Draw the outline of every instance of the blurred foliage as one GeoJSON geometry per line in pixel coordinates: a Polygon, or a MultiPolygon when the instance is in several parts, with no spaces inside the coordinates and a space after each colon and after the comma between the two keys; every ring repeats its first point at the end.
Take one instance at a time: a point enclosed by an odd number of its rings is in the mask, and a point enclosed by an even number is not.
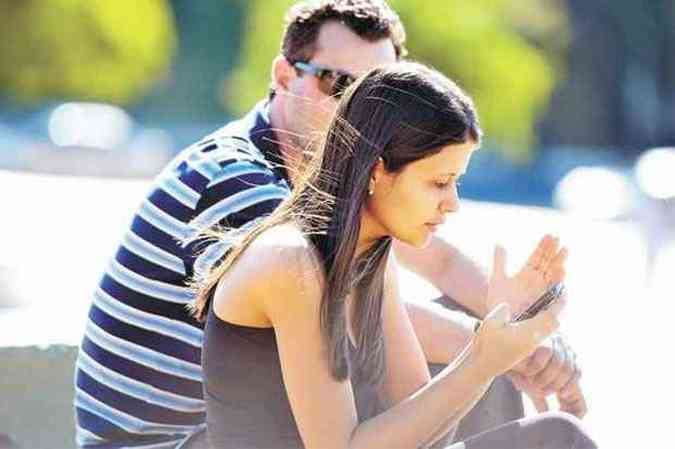
{"type": "Polygon", "coordinates": [[[281,0],[271,2],[263,0],[249,0],[248,12],[239,63],[230,74],[225,83],[224,94],[225,102],[234,114],[243,114],[268,93],[271,77],[271,64],[274,57],[279,53],[284,25],[283,19],[288,8],[295,1],[281,0]],[[265,30],[257,33],[256,30],[265,30]]]}
{"type": "MultiPolygon", "coordinates": [[[[556,75],[563,65],[567,24],[565,10],[561,0],[426,0],[422,1],[390,0],[390,4],[399,14],[407,30],[409,57],[431,65],[454,79],[468,91],[476,101],[487,138],[516,160],[525,160],[534,142],[534,126],[537,118],[545,109],[557,80],[556,75]]],[[[270,63],[278,51],[283,28],[282,17],[292,1],[250,0],[246,38],[242,52],[241,63],[232,74],[226,93],[228,102],[237,114],[245,111],[258,99],[264,96],[270,79],[270,63]]]]}
{"type": "Polygon", "coordinates": [[[247,0],[169,0],[175,16],[178,33],[178,51],[171,68],[171,76],[163,80],[135,107],[137,116],[156,122],[169,121],[174,126],[178,123],[222,123],[225,107],[223,103],[223,81],[235,65],[239,54],[242,31],[247,0]]]}
{"type": "Polygon", "coordinates": [[[166,0],[98,0],[94,1],[82,0],[2,0],[0,7],[0,92],[20,103],[29,104],[52,98],[69,98],[127,104],[137,99],[165,74],[174,54],[176,43],[174,17],[166,0]]]}

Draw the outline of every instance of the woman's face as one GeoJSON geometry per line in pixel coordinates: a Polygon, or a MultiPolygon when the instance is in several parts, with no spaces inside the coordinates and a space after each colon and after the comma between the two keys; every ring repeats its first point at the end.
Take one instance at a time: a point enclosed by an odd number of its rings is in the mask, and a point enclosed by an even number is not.
{"type": "Polygon", "coordinates": [[[387,235],[417,247],[423,247],[428,244],[437,227],[444,222],[447,214],[458,210],[459,200],[457,189],[457,182],[467,169],[472,153],[478,146],[475,142],[471,141],[466,143],[446,145],[440,152],[408,164],[397,172],[387,172],[382,161],[375,168],[371,181],[372,194],[367,199],[362,221],[362,229],[366,234],[366,238],[377,238],[387,235]]]}

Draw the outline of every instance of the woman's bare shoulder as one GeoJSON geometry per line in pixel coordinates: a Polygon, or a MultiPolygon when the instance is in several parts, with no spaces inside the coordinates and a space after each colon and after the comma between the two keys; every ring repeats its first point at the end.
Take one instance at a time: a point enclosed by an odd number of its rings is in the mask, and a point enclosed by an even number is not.
{"type": "Polygon", "coordinates": [[[323,282],[323,271],[317,251],[309,240],[295,224],[282,224],[271,227],[258,236],[244,251],[221,282],[239,291],[243,289],[257,297],[256,304],[271,298],[319,298],[323,282]]]}
{"type": "Polygon", "coordinates": [[[294,224],[288,223],[274,226],[266,230],[255,239],[246,250],[246,262],[266,271],[263,272],[269,275],[300,274],[310,271],[315,271],[319,269],[319,258],[316,250],[305,234],[294,224]]]}

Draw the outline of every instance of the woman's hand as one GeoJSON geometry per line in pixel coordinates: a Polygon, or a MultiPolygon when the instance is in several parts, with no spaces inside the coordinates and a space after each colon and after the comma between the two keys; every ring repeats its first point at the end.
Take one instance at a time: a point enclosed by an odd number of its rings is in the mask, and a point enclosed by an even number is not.
{"type": "Polygon", "coordinates": [[[496,376],[506,373],[536,350],[539,345],[558,328],[558,316],[565,304],[564,300],[558,300],[548,309],[542,311],[532,318],[518,322],[513,322],[509,304],[503,303],[499,304],[489,313],[478,329],[473,344],[474,353],[489,375],[496,376]]]}
{"type": "Polygon", "coordinates": [[[506,276],[506,251],[500,247],[495,248],[493,271],[488,286],[488,293],[486,303],[486,311],[493,310],[499,303],[507,303],[510,307],[511,313],[515,316],[524,310],[534,302],[553,285],[563,281],[565,277],[565,270],[564,266],[567,255],[567,249],[559,246],[559,240],[547,234],[541,240],[521,270],[512,277],[506,276]]]}

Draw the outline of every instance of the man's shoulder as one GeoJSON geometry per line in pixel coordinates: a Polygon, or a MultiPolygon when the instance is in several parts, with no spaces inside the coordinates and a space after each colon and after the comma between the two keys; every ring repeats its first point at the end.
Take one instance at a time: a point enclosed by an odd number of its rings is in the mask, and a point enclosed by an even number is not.
{"type": "Polygon", "coordinates": [[[264,154],[252,141],[248,125],[244,119],[240,119],[229,123],[198,141],[185,151],[188,158],[205,158],[213,161],[222,166],[235,162],[247,161],[260,164],[266,167],[271,167],[264,154]]]}
{"type": "Polygon", "coordinates": [[[235,169],[243,170],[247,173],[258,172],[272,179],[276,178],[273,162],[269,160],[261,149],[257,147],[251,137],[251,112],[247,116],[230,122],[199,140],[179,153],[165,169],[164,174],[172,174],[197,171],[212,181],[235,169]]]}

